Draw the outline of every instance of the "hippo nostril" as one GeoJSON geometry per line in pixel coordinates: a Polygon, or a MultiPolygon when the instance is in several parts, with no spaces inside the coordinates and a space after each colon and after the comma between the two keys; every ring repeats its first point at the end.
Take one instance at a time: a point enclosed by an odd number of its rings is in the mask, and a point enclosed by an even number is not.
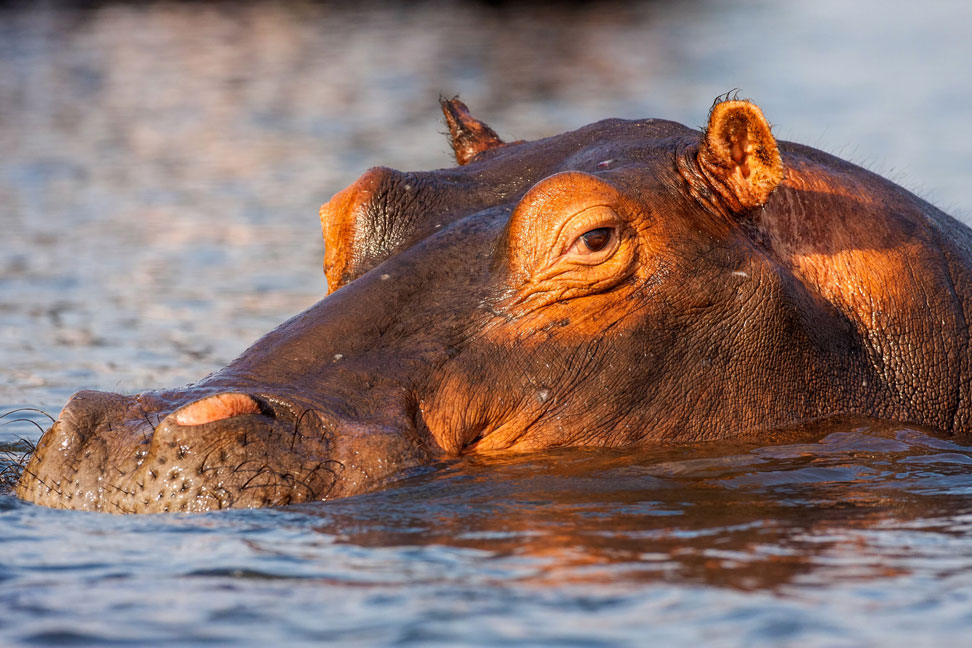
{"type": "Polygon", "coordinates": [[[182,426],[195,426],[213,422],[236,416],[247,414],[261,414],[261,409],[258,403],[248,395],[236,393],[226,393],[210,396],[185,406],[174,414],[175,422],[182,426]]]}

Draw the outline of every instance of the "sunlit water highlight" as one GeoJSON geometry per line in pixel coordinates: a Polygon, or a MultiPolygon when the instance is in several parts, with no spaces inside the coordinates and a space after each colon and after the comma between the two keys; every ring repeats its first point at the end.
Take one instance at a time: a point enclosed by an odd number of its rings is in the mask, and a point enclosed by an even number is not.
{"type": "Polygon", "coordinates": [[[897,645],[917,628],[926,645],[945,644],[970,628],[972,581],[972,448],[899,426],[840,424],[818,432],[822,437],[769,446],[673,447],[642,453],[563,451],[506,459],[455,462],[381,492],[326,504],[202,515],[110,516],[47,510],[5,498],[2,555],[17,557],[0,571],[3,635],[23,642],[130,643],[217,641],[269,644],[282,640],[341,640],[352,644],[487,645],[512,640],[551,645],[643,645],[647,639],[709,645],[897,645]]]}
{"type": "MultiPolygon", "coordinates": [[[[86,9],[35,3],[0,7],[0,414],[25,406],[55,413],[79,387],[126,391],[185,384],[225,364],[262,333],[324,296],[316,207],[372,164],[415,170],[450,165],[435,99],[457,92],[507,139],[543,137],[608,116],[664,117],[699,125],[713,97],[737,85],[761,104],[782,138],[798,140],[872,166],[963,217],[972,205],[972,149],[967,138],[972,89],[966,4],[687,2],[543,7],[432,3],[395,7],[263,3],[218,5],[109,3],[86,9]]],[[[273,645],[330,641],[356,645],[643,645],[764,646],[960,645],[972,635],[972,443],[943,440],[903,426],[853,421],[806,430],[806,436],[745,444],[662,448],[639,453],[576,451],[452,463],[378,493],[320,505],[187,516],[122,517],[55,511],[25,504],[0,491],[0,645],[273,645]]],[[[47,421],[40,412],[22,411],[0,420],[0,445],[18,453],[17,437],[36,440],[47,421]]]]}

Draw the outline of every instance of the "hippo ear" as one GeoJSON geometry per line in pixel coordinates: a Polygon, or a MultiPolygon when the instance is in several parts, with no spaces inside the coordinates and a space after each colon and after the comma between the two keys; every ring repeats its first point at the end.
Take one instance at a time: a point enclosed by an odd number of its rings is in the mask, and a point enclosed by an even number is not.
{"type": "Polygon", "coordinates": [[[698,162],[703,172],[733,212],[742,213],[764,205],[772,193],[782,180],[784,172],[781,156],[770,127],[759,107],[748,101],[728,100],[714,105],[709,116],[709,122],[698,155],[698,162]]]}
{"type": "Polygon", "coordinates": [[[448,126],[450,140],[458,165],[465,165],[477,155],[487,150],[505,145],[504,143],[490,127],[471,116],[466,106],[457,98],[448,99],[440,98],[440,104],[448,126]]]}

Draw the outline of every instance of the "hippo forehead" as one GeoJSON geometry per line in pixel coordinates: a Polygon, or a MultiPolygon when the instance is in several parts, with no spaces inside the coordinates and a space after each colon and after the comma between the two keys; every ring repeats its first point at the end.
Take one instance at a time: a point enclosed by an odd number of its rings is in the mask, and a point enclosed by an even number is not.
{"type": "Polygon", "coordinates": [[[557,136],[529,142],[517,142],[482,151],[463,166],[420,172],[404,172],[381,167],[372,168],[321,208],[321,218],[326,247],[325,272],[331,292],[360,276],[389,257],[415,244],[453,222],[478,212],[499,207],[510,211],[530,188],[547,177],[563,171],[579,171],[595,174],[609,174],[631,186],[656,182],[661,171],[674,171],[672,157],[681,145],[697,141],[698,133],[678,123],[659,119],[633,120],[608,119],[557,136]]]}
{"type": "Polygon", "coordinates": [[[647,159],[643,152],[664,147],[670,139],[686,136],[697,138],[699,133],[676,122],[657,119],[630,120],[606,119],[560,135],[528,142],[517,142],[485,151],[462,169],[485,182],[503,182],[522,178],[535,182],[550,174],[564,170],[595,170],[584,166],[611,160],[620,163],[647,159]]]}

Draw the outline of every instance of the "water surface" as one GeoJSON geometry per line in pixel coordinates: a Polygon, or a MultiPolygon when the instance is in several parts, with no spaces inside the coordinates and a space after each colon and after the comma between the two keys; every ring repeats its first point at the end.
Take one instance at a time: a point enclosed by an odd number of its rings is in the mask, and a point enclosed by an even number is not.
{"type": "Polygon", "coordinates": [[[875,645],[953,645],[972,625],[972,470],[972,446],[943,441],[900,426],[845,424],[818,431],[822,436],[793,443],[712,448],[665,448],[639,454],[566,450],[504,460],[456,462],[382,492],[324,504],[197,515],[116,516],[54,511],[5,499],[0,629],[7,638],[28,644],[63,642],[132,644],[206,642],[269,644],[281,641],[339,640],[350,644],[487,645],[510,641],[539,645],[643,645],[649,640],[676,644],[842,646],[875,645]]]}

